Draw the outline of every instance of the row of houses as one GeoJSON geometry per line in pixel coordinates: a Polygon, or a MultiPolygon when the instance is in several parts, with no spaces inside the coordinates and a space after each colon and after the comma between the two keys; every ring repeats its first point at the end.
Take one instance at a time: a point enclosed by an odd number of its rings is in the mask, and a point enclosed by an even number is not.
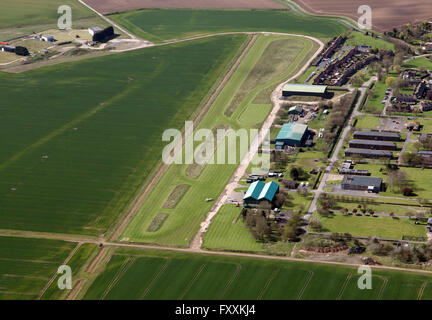
{"type": "Polygon", "coordinates": [[[324,58],[325,59],[330,59],[336,52],[344,43],[346,41],[346,37],[340,36],[338,36],[338,37],[330,42],[329,45],[325,51],[317,58],[313,61],[312,66],[318,66],[324,58]]]}
{"type": "Polygon", "coordinates": [[[357,72],[371,63],[378,60],[382,59],[384,55],[389,55],[394,53],[390,51],[383,52],[378,55],[370,54],[368,49],[367,51],[362,47],[357,46],[349,51],[343,58],[331,64],[314,79],[314,84],[324,84],[337,86],[341,86],[346,84],[350,78],[352,76],[357,72]]]}

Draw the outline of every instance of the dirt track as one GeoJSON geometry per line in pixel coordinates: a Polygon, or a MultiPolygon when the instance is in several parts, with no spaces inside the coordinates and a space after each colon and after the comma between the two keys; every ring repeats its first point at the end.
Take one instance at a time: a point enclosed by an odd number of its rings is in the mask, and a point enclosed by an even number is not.
{"type": "Polygon", "coordinates": [[[287,9],[284,5],[272,0],[162,0],[85,0],[85,2],[98,11],[104,14],[121,11],[146,8],[187,8],[218,9],[216,8],[225,9],[287,9]]]}
{"type": "Polygon", "coordinates": [[[374,29],[381,31],[386,31],[390,30],[394,27],[400,26],[404,24],[417,22],[432,18],[432,6],[430,0],[342,0],[291,0],[299,5],[305,10],[311,13],[315,14],[334,15],[345,16],[357,21],[360,15],[357,12],[360,5],[369,5],[372,9],[372,16],[374,29]]]}

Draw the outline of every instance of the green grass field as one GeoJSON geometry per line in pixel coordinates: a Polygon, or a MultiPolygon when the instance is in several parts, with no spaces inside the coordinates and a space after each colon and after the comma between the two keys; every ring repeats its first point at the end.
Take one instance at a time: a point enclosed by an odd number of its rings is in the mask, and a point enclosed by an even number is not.
{"type": "Polygon", "coordinates": [[[20,74],[0,73],[0,94],[8,97],[8,103],[0,105],[0,133],[8,138],[0,141],[0,225],[5,229],[13,229],[67,233],[101,234],[123,212],[147,177],[160,163],[163,146],[161,142],[162,133],[169,128],[183,129],[185,120],[193,119],[206,97],[232,63],[245,39],[243,35],[229,35],[209,38],[185,43],[136,51],[48,67],[20,74]]]}
{"type": "Polygon", "coordinates": [[[244,223],[240,213],[242,209],[233,205],[224,205],[216,215],[204,237],[203,242],[203,248],[250,251],[265,251],[263,248],[263,244],[256,241],[244,223]]]}
{"type": "Polygon", "coordinates": [[[13,299],[36,299],[44,287],[57,271],[57,269],[69,255],[76,244],[68,242],[52,240],[34,239],[11,237],[0,237],[0,300],[13,299]]]}
{"type": "Polygon", "coordinates": [[[381,126],[382,124],[379,117],[364,115],[360,116],[357,116],[356,119],[358,120],[356,124],[355,128],[362,129],[376,129],[377,126],[381,126]]]}
{"type": "Polygon", "coordinates": [[[341,23],[337,18],[298,15],[290,11],[262,10],[177,10],[143,10],[111,15],[109,17],[142,38],[155,42],[160,42],[170,39],[178,39],[203,34],[238,31],[269,31],[310,35],[321,38],[330,38],[340,34],[347,30],[346,25],[341,23]]]}
{"type": "MultiPolygon", "coordinates": [[[[236,168],[238,164],[206,165],[198,177],[188,175],[188,165],[184,165],[172,165],[149,196],[120,239],[126,240],[187,246],[197,231],[201,222],[214,203],[206,202],[206,198],[217,199],[236,168]],[[162,207],[173,187],[187,183],[191,186],[178,203],[174,209],[166,209],[162,207]],[[167,213],[168,217],[160,229],[155,232],[146,232],[147,227],[158,213],[167,213]]],[[[229,126],[234,129],[257,127],[266,117],[271,107],[270,103],[262,104],[253,103],[258,94],[269,87],[272,87],[293,75],[316,50],[316,46],[311,41],[296,37],[274,36],[260,36],[256,41],[216,99],[208,113],[201,122],[199,127],[212,129],[222,126],[229,126]],[[301,46],[299,50],[286,57],[284,62],[285,68],[274,68],[261,58],[268,55],[267,49],[273,41],[279,41],[283,39],[295,47],[301,46]],[[232,110],[228,113],[233,98],[239,92],[243,92],[243,84],[257,82],[257,78],[262,79],[264,73],[266,81],[254,86],[247,94],[242,94],[242,98],[237,100],[232,110]]],[[[237,149],[239,155],[239,143],[237,149]]]]}
{"type": "Polygon", "coordinates": [[[61,15],[57,11],[61,5],[66,5],[71,7],[72,11],[72,20],[73,28],[86,28],[91,26],[98,25],[102,27],[106,25],[105,21],[98,17],[90,10],[75,0],[40,0],[36,1],[28,0],[15,0],[10,2],[2,1],[0,13],[0,41],[8,40],[31,34],[34,32],[38,33],[48,29],[57,28],[57,22],[61,15]]]}
{"type": "Polygon", "coordinates": [[[333,216],[329,217],[319,217],[325,231],[337,233],[349,233],[355,236],[363,236],[368,237],[375,236],[380,238],[395,239],[402,240],[402,236],[425,237],[426,233],[426,227],[423,225],[415,225],[413,220],[406,218],[394,219],[388,216],[380,216],[376,217],[368,216],[357,216],[353,215],[349,216],[344,216],[341,214],[337,213],[333,216]]]}
{"type": "Polygon", "coordinates": [[[394,50],[394,44],[393,44],[382,39],[376,38],[374,38],[370,36],[365,35],[364,33],[352,31],[349,36],[348,35],[347,44],[352,46],[361,45],[368,45],[374,48],[390,50],[394,50]]]}
{"type": "Polygon", "coordinates": [[[112,258],[107,267],[93,283],[84,298],[89,299],[181,299],[185,300],[192,299],[234,299],[238,300],[247,299],[251,300],[264,299],[284,300],[299,299],[305,300],[314,299],[362,299],[366,300],[379,299],[431,299],[431,286],[427,287],[420,297],[421,287],[430,281],[430,276],[390,271],[372,270],[372,290],[361,290],[356,286],[360,275],[355,268],[341,266],[282,261],[211,255],[197,255],[163,252],[118,251],[112,258]]]}
{"type": "Polygon", "coordinates": [[[402,67],[407,68],[419,68],[423,67],[427,70],[432,70],[432,62],[430,59],[423,57],[421,58],[415,59],[406,63],[402,65],[402,67]]]}

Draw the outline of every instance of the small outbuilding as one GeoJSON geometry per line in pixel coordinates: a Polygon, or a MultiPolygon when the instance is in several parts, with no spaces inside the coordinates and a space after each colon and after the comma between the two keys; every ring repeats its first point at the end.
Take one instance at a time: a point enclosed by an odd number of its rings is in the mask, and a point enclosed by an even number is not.
{"type": "Polygon", "coordinates": [[[55,41],[54,36],[50,35],[42,35],[42,37],[40,38],[42,41],[49,42],[53,42],[55,41]]]}
{"type": "Polygon", "coordinates": [[[288,113],[290,115],[299,115],[303,112],[303,108],[299,105],[295,106],[291,106],[293,107],[289,108],[288,113]]]}

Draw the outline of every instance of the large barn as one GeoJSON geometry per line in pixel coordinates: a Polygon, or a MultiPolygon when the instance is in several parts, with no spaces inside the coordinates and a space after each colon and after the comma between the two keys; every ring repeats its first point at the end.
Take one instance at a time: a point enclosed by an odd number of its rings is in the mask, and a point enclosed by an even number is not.
{"type": "Polygon", "coordinates": [[[283,87],[282,94],[284,97],[295,96],[308,96],[325,97],[327,94],[327,86],[321,85],[315,85],[293,84],[285,84],[283,87]]]}
{"type": "Polygon", "coordinates": [[[265,183],[261,181],[257,181],[252,183],[244,196],[243,201],[243,205],[246,207],[257,207],[263,205],[261,204],[271,205],[275,196],[279,191],[279,185],[274,182],[265,183]]]}
{"type": "Polygon", "coordinates": [[[308,126],[303,124],[295,123],[288,123],[283,125],[276,138],[276,145],[278,149],[283,149],[284,145],[290,146],[294,146],[298,147],[303,146],[307,138],[308,126]]]}

